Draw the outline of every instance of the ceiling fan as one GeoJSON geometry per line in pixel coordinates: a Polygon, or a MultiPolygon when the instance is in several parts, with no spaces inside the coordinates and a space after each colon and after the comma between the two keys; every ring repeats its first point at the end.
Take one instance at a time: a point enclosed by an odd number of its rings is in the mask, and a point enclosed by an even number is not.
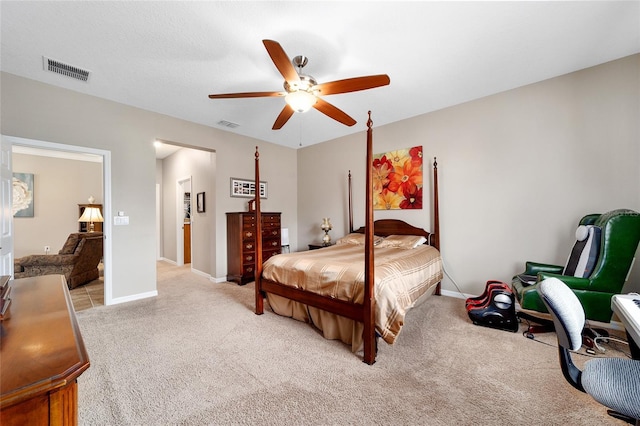
{"type": "Polygon", "coordinates": [[[281,129],[295,112],[305,112],[312,107],[333,119],[348,126],[352,126],[357,122],[343,111],[321,98],[321,96],[338,94],[365,90],[390,84],[390,78],[385,74],[357,77],[318,84],[314,77],[302,73],[302,69],[308,62],[308,58],[304,56],[297,56],[291,61],[279,43],[272,40],[263,40],[263,44],[279,72],[284,78],[284,91],[276,92],[251,92],[208,95],[212,99],[246,98],[253,97],[285,97],[286,104],[278,116],[272,128],[274,130],[281,129]]]}

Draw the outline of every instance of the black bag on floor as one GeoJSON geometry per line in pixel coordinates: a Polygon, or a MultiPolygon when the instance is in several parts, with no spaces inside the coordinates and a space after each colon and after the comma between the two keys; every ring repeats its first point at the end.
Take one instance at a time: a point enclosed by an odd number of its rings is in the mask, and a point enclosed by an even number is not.
{"type": "Polygon", "coordinates": [[[474,324],[513,332],[517,332],[519,328],[515,307],[515,297],[510,288],[505,282],[493,281],[488,281],[484,293],[480,297],[466,299],[466,305],[469,317],[474,324]]]}

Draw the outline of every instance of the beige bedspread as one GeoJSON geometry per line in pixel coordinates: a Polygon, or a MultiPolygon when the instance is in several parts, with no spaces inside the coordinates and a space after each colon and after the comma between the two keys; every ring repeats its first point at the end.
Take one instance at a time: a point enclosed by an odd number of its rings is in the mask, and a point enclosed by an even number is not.
{"type": "MultiPolygon", "coordinates": [[[[442,263],[439,251],[425,244],[414,249],[374,248],[375,270],[375,309],[376,331],[387,343],[392,344],[400,333],[407,311],[424,295],[432,293],[436,284],[442,280],[442,263]]],[[[277,255],[267,260],[263,267],[263,277],[267,279],[320,294],[361,304],[364,296],[364,249],[362,245],[341,244],[317,250],[277,255]]],[[[362,345],[362,324],[342,317],[277,296],[269,294],[268,299],[272,308],[276,313],[312,323],[321,330],[326,338],[340,340],[351,345],[354,352],[362,345]]]]}

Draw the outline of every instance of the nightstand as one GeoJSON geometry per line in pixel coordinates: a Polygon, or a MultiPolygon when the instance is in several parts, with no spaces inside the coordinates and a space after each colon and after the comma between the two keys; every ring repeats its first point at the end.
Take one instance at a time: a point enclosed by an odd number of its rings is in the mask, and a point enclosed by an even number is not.
{"type": "Polygon", "coordinates": [[[313,250],[320,249],[326,247],[335,245],[335,243],[330,243],[329,245],[325,245],[322,243],[313,243],[308,245],[309,249],[309,250],[313,250]]]}

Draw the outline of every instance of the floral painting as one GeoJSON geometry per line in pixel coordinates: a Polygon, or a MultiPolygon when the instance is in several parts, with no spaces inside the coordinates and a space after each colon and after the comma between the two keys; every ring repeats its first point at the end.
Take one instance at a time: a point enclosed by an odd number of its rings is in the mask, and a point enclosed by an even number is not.
{"type": "Polygon", "coordinates": [[[33,195],[34,181],[34,175],[26,173],[13,173],[12,202],[12,211],[14,217],[34,217],[33,195]]]}
{"type": "Polygon", "coordinates": [[[373,156],[373,197],[374,209],[379,210],[412,209],[422,209],[423,195],[423,175],[422,146],[417,146],[410,148],[397,150],[373,156]]]}

